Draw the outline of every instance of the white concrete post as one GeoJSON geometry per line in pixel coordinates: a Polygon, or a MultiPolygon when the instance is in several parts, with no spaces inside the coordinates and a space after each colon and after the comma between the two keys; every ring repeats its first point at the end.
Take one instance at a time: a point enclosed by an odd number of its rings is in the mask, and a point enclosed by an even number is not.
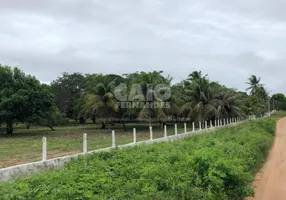
{"type": "Polygon", "coordinates": [[[205,123],[205,129],[208,129],[208,125],[206,120],[205,123]]]}
{"type": "Polygon", "coordinates": [[[175,125],[175,135],[177,135],[178,134],[177,125],[176,123],[175,125]]]}
{"type": "Polygon", "coordinates": [[[153,133],[152,126],[150,126],[150,140],[153,140],[153,133]]]}
{"type": "Polygon", "coordinates": [[[164,125],[164,137],[167,137],[167,127],[168,126],[164,125]]]}
{"type": "Polygon", "coordinates": [[[85,153],[86,155],[87,151],[87,133],[84,133],[83,136],[83,153],[85,153]]]}
{"type": "Polygon", "coordinates": [[[213,126],[211,119],[210,122],[210,128],[214,127],[213,126]]]}
{"type": "Polygon", "coordinates": [[[202,129],[202,125],[200,121],[199,123],[199,129],[201,132],[202,129]]]}
{"type": "Polygon", "coordinates": [[[47,139],[48,138],[44,137],[42,139],[42,161],[46,161],[47,159],[47,139]]]}
{"type": "Polygon", "coordinates": [[[192,124],[193,132],[195,132],[195,123],[193,122],[192,124]]]}
{"type": "Polygon", "coordinates": [[[224,127],[226,124],[226,119],[224,117],[223,121],[224,119],[224,127]]]}
{"type": "Polygon", "coordinates": [[[185,122],[184,125],[184,132],[187,133],[187,126],[185,122]]]}
{"type": "Polygon", "coordinates": [[[218,127],[220,127],[220,120],[218,118],[217,123],[218,127]]]}
{"type": "Polygon", "coordinates": [[[116,146],[115,132],[116,131],[112,130],[112,148],[115,148],[116,146]]]}
{"type": "Polygon", "coordinates": [[[136,133],[136,128],[133,128],[133,142],[136,143],[137,142],[136,133]]]}
{"type": "Polygon", "coordinates": [[[217,121],[215,119],[215,127],[217,127],[217,121]]]}

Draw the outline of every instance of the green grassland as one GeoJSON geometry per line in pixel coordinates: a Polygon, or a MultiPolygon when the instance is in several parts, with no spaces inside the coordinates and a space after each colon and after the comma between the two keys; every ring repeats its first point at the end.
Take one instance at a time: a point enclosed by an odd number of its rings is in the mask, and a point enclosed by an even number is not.
{"type": "MultiPolygon", "coordinates": [[[[80,125],[74,124],[64,127],[55,127],[56,131],[52,131],[51,129],[44,127],[32,127],[28,130],[21,124],[15,127],[15,132],[13,136],[8,137],[4,134],[0,134],[0,168],[41,160],[42,152],[42,137],[46,135],[48,144],[48,158],[61,157],[59,156],[69,155],[82,152],[83,140],[83,133],[88,133],[88,151],[94,150],[111,146],[111,129],[116,131],[116,144],[127,144],[133,142],[133,128],[136,127],[137,131],[137,140],[139,141],[148,140],[150,136],[148,124],[133,123],[127,124],[127,131],[124,131],[121,124],[116,124],[110,128],[110,130],[100,130],[100,124],[91,124],[80,125]]],[[[159,124],[152,124],[153,128],[153,137],[156,138],[163,137],[164,133],[159,124]]],[[[174,135],[174,124],[168,124],[168,135],[174,135]]],[[[178,124],[178,132],[183,133],[183,124],[178,124]]],[[[191,124],[188,124],[188,130],[191,131],[191,124]]]]}
{"type": "Polygon", "coordinates": [[[261,168],[272,144],[275,133],[275,121],[284,116],[284,112],[278,112],[270,118],[261,119],[229,128],[222,129],[216,132],[197,136],[184,140],[167,143],[137,146],[137,147],[90,155],[70,163],[60,170],[47,172],[20,180],[0,184],[0,199],[125,199],[192,199],[197,200],[202,199],[215,199],[219,200],[230,199],[242,199],[253,194],[251,184],[257,171],[261,168]]]}

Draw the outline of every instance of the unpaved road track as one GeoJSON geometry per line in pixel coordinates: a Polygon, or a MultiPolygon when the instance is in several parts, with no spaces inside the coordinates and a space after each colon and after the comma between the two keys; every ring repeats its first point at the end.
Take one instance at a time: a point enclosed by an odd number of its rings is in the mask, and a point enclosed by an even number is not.
{"type": "Polygon", "coordinates": [[[286,117],[277,122],[276,129],[276,135],[273,147],[270,153],[267,161],[263,169],[258,174],[254,183],[255,197],[253,198],[248,198],[248,200],[286,200],[286,117]]]}

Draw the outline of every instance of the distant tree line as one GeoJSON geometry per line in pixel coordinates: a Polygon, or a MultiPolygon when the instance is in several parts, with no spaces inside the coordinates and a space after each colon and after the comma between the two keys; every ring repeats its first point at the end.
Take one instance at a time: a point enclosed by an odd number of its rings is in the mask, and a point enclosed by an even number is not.
{"type": "Polygon", "coordinates": [[[69,120],[74,120],[83,125],[89,118],[94,123],[100,123],[102,129],[108,129],[110,125],[115,123],[114,119],[121,123],[125,129],[126,119],[137,120],[156,121],[162,125],[169,119],[176,121],[180,119],[186,120],[199,121],[211,120],[235,117],[243,117],[251,115],[262,116],[270,109],[286,109],[286,97],[280,93],[270,97],[260,79],[253,75],[248,79],[246,92],[241,92],[212,81],[200,71],[195,71],[189,74],[187,78],[179,83],[172,84],[172,76],[163,76],[163,71],[143,72],[138,72],[120,75],[110,74],[98,74],[64,73],[49,85],[43,84],[33,76],[27,75],[19,69],[6,66],[0,65],[0,124],[6,125],[7,134],[13,134],[13,125],[16,123],[25,123],[28,129],[31,125],[38,125],[47,126],[54,130],[54,126],[64,124],[69,120]],[[121,107],[115,93],[128,97],[128,101],[136,102],[142,100],[155,102],[159,105],[165,100],[158,98],[158,94],[162,96],[168,93],[169,95],[167,100],[169,107],[159,106],[152,108],[147,106],[139,107],[121,107]],[[120,85],[125,86],[119,91],[117,91],[120,85]],[[141,92],[134,90],[134,86],[140,89],[141,92]],[[158,85],[163,86],[155,90],[158,85]]]}

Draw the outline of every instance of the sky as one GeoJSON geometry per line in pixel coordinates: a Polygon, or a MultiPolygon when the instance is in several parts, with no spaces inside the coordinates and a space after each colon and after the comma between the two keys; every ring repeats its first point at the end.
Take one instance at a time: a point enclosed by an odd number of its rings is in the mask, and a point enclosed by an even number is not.
{"type": "Polygon", "coordinates": [[[48,83],[54,80],[64,72],[99,73],[108,73],[123,74],[138,71],[144,71],[163,70],[165,75],[172,75],[175,83],[187,78],[192,71],[197,70],[209,75],[210,80],[219,82],[224,85],[244,91],[247,86],[245,83],[250,75],[254,74],[259,77],[271,93],[281,92],[286,94],[286,14],[285,10],[286,1],[282,0],[203,0],[71,0],[0,0],[0,64],[5,65],[16,66],[22,69],[25,73],[35,75],[41,82],[48,83]]]}

